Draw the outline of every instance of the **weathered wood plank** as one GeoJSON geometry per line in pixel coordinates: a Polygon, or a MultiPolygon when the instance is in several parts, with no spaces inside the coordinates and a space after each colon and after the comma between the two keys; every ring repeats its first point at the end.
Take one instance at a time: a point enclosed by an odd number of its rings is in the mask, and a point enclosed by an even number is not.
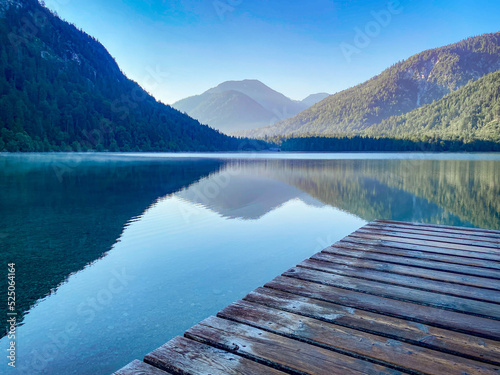
{"type": "Polygon", "coordinates": [[[423,229],[418,227],[402,227],[397,225],[373,222],[371,222],[362,228],[369,229],[378,229],[387,230],[404,233],[410,233],[431,236],[438,236],[450,238],[462,239],[467,240],[484,241],[489,242],[500,243],[498,236],[490,235],[485,236],[480,234],[474,233],[469,233],[462,231],[455,231],[435,230],[428,228],[423,229]]]}
{"type": "Polygon", "coordinates": [[[441,308],[466,314],[470,314],[500,320],[500,305],[496,304],[479,301],[473,301],[468,299],[426,291],[370,280],[366,280],[298,267],[294,267],[284,273],[283,276],[291,277],[322,284],[394,299],[441,308]]]}
{"type": "Polygon", "coordinates": [[[367,245],[391,247],[394,248],[427,252],[451,255],[459,257],[472,258],[483,260],[490,260],[494,262],[494,267],[497,268],[500,260],[498,255],[490,253],[476,253],[478,252],[460,250],[421,245],[377,239],[364,238],[357,236],[348,236],[337,243],[354,243],[367,245]]]}
{"type": "MultiPolygon", "coordinates": [[[[398,274],[387,271],[381,271],[370,269],[355,267],[349,265],[337,264],[332,262],[332,257],[325,254],[318,254],[309,259],[302,262],[297,266],[351,277],[359,277],[364,279],[377,281],[420,289],[465,298],[495,303],[500,303],[500,291],[447,282],[439,280],[430,280],[425,278],[398,274]]],[[[496,282],[500,285],[500,280],[496,282]]]]}
{"type": "Polygon", "coordinates": [[[135,361],[113,375],[146,375],[181,374],[185,375],[260,374],[315,374],[390,374],[407,373],[415,375],[477,374],[500,374],[500,231],[376,220],[310,258],[219,312],[218,316],[207,319],[146,356],[143,362],[135,361]]]}
{"type": "MultiPolygon", "coordinates": [[[[405,265],[386,262],[376,261],[369,258],[363,258],[347,256],[338,253],[332,248],[328,248],[316,254],[311,258],[331,262],[336,264],[380,271],[393,274],[398,274],[423,278],[430,280],[442,281],[481,288],[486,288],[496,290],[500,290],[500,280],[483,277],[460,274],[445,271],[405,265]]],[[[387,255],[387,258],[392,259],[390,255],[387,255]]]]}
{"type": "Polygon", "coordinates": [[[443,249],[461,250],[475,252],[477,257],[481,257],[485,253],[496,257],[497,260],[500,259],[500,253],[495,253],[494,249],[470,245],[458,244],[453,244],[428,240],[406,238],[399,236],[388,235],[382,234],[368,234],[361,231],[357,231],[347,237],[354,238],[362,238],[376,240],[389,241],[398,243],[402,243],[416,245],[426,246],[435,248],[440,249],[445,248],[443,249]]]}
{"type": "Polygon", "coordinates": [[[393,367],[403,367],[407,369],[433,375],[457,374],[494,374],[500,367],[433,350],[419,346],[365,332],[320,321],[310,318],[244,301],[239,301],[230,305],[221,311],[218,316],[267,331],[330,349],[335,350],[346,351],[362,358],[370,358],[393,367]]]}
{"type": "Polygon", "coordinates": [[[485,267],[494,264],[492,261],[458,257],[454,256],[410,250],[391,248],[389,247],[368,245],[350,242],[339,242],[323,250],[325,252],[342,255],[347,257],[362,258],[389,264],[396,264],[427,269],[451,272],[457,274],[468,275],[489,278],[500,279],[500,262],[499,268],[485,267]]]}
{"type": "Polygon", "coordinates": [[[283,375],[284,373],[280,371],[246,359],[224,350],[218,349],[202,343],[182,337],[177,337],[161,347],[146,355],[144,361],[156,367],[170,371],[176,374],[197,375],[269,375],[283,375]]]}
{"type": "Polygon", "coordinates": [[[460,227],[454,226],[431,224],[398,221],[381,219],[377,219],[372,222],[377,223],[386,223],[395,225],[399,225],[403,227],[431,228],[435,230],[449,230],[461,232],[465,232],[485,234],[489,234],[495,236],[500,236],[500,231],[496,230],[480,228],[460,227]]]}
{"type": "Polygon", "coordinates": [[[173,375],[170,373],[168,373],[157,368],[149,365],[143,362],[135,360],[123,368],[114,373],[114,375],[173,375]]]}
{"type": "Polygon", "coordinates": [[[310,298],[269,288],[259,288],[246,296],[244,300],[323,321],[360,330],[426,347],[477,360],[486,361],[492,364],[500,365],[500,342],[448,330],[389,316],[310,298]]]}
{"type": "MultiPolygon", "coordinates": [[[[407,239],[412,239],[423,240],[432,242],[439,242],[434,246],[445,246],[441,243],[459,245],[483,248],[482,252],[487,250],[496,254],[500,249],[500,244],[495,242],[488,241],[468,240],[455,237],[445,237],[436,235],[424,234],[415,234],[408,231],[394,231],[389,229],[373,228],[364,226],[353,233],[371,234],[375,235],[388,236],[407,239]]],[[[479,251],[478,249],[473,251],[479,251]]]]}
{"type": "Polygon", "coordinates": [[[266,364],[271,367],[280,369],[293,374],[312,374],[316,375],[351,374],[395,374],[394,370],[381,365],[376,364],[285,337],[246,325],[223,319],[211,317],[186,331],[186,337],[211,345],[219,347],[247,358],[266,364]]]}
{"type": "Polygon", "coordinates": [[[413,303],[364,293],[289,277],[279,276],[264,286],[266,287],[311,298],[317,299],[363,310],[387,315],[455,331],[500,341],[500,324],[495,320],[480,317],[413,303]]]}

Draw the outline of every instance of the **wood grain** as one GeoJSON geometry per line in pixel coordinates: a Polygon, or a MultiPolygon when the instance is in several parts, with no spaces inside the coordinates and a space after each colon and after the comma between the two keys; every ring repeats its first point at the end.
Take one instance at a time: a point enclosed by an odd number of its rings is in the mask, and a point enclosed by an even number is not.
{"type": "Polygon", "coordinates": [[[393,370],[385,366],[376,364],[303,342],[295,340],[246,325],[223,319],[211,317],[186,331],[186,336],[210,345],[215,346],[267,365],[272,368],[281,369],[292,374],[310,374],[321,375],[344,374],[394,374],[393,370]]]}
{"type": "Polygon", "coordinates": [[[475,254],[476,257],[481,257],[481,254],[485,253],[490,255],[495,259],[500,260],[500,252],[494,250],[495,249],[472,245],[433,241],[428,239],[416,239],[386,234],[377,234],[365,233],[361,230],[353,233],[349,237],[369,239],[382,241],[386,241],[416,245],[426,246],[430,248],[434,248],[437,253],[442,249],[461,250],[470,252],[475,254]]]}
{"type": "Polygon", "coordinates": [[[400,259],[394,259],[394,256],[376,254],[373,256],[364,252],[354,250],[346,251],[338,248],[330,247],[311,257],[311,259],[316,259],[338,264],[343,265],[379,271],[388,273],[419,277],[431,280],[441,281],[495,290],[500,290],[500,279],[492,276],[500,275],[497,271],[484,270],[483,275],[472,275],[469,273],[460,273],[461,269],[468,266],[457,266],[455,271],[453,266],[442,265],[439,269],[433,268],[434,264],[427,261],[406,262],[400,259]]]}
{"type": "Polygon", "coordinates": [[[480,253],[471,251],[459,250],[452,248],[437,247],[424,245],[384,240],[374,236],[376,238],[366,238],[349,235],[337,244],[346,243],[344,242],[376,246],[381,246],[398,249],[411,250],[423,252],[442,254],[450,255],[459,257],[470,258],[493,261],[492,266],[496,268],[500,267],[500,260],[499,255],[487,252],[480,253]]]}
{"type": "Polygon", "coordinates": [[[487,278],[495,279],[493,289],[497,289],[498,285],[497,281],[500,280],[500,268],[491,268],[493,262],[489,261],[483,261],[479,262],[476,259],[466,258],[455,259],[458,257],[400,249],[344,242],[339,242],[334,245],[326,248],[321,253],[329,253],[335,256],[348,257],[344,259],[356,258],[358,260],[378,261],[384,267],[390,267],[393,265],[401,265],[415,268],[422,271],[429,270],[444,271],[448,273],[458,274],[457,277],[470,276],[480,277],[476,280],[483,280],[487,278]]]}
{"type": "Polygon", "coordinates": [[[114,373],[114,375],[172,375],[172,374],[161,370],[155,367],[149,365],[143,362],[135,360],[123,368],[114,373]]]}
{"type": "Polygon", "coordinates": [[[473,239],[467,239],[459,238],[456,236],[450,236],[448,237],[444,236],[414,233],[410,231],[395,231],[390,229],[374,228],[365,226],[353,233],[360,233],[384,236],[416,240],[422,240],[432,242],[436,242],[435,246],[444,246],[444,244],[452,244],[461,246],[464,245],[473,248],[481,248],[481,250],[473,250],[476,251],[489,251],[497,254],[500,248],[500,244],[496,242],[473,239]]]}
{"type": "Polygon", "coordinates": [[[438,375],[453,374],[494,374],[500,367],[493,365],[488,365],[472,360],[444,353],[440,353],[428,348],[349,328],[327,323],[310,318],[244,301],[239,301],[223,309],[218,316],[264,330],[333,350],[347,351],[353,355],[371,359],[395,368],[402,365],[404,368],[428,374],[438,375]]]}
{"type": "Polygon", "coordinates": [[[283,276],[314,282],[321,284],[374,295],[404,301],[441,308],[466,314],[476,315],[499,320],[500,322],[500,305],[437,293],[370,280],[367,280],[298,267],[294,267],[284,273],[283,276]]]}
{"type": "Polygon", "coordinates": [[[416,322],[487,338],[500,341],[500,324],[495,320],[460,313],[424,305],[419,305],[412,303],[383,297],[316,283],[289,277],[279,276],[264,286],[266,287],[320,300],[336,303],[346,306],[397,317],[416,322]]]}
{"type": "Polygon", "coordinates": [[[283,375],[283,372],[277,370],[251,361],[224,350],[218,349],[208,345],[182,337],[177,337],[161,347],[150,353],[145,357],[144,361],[156,367],[170,371],[176,374],[203,375],[209,374],[216,375],[283,375]]]}
{"type": "Polygon", "coordinates": [[[473,336],[428,325],[390,316],[301,296],[268,288],[259,288],[246,296],[244,300],[281,310],[327,322],[399,340],[481,361],[486,361],[493,364],[500,365],[500,342],[473,336]]]}
{"type": "MultiPolygon", "coordinates": [[[[473,286],[463,285],[452,282],[437,279],[431,280],[420,276],[417,271],[414,276],[404,275],[388,271],[382,271],[334,263],[335,260],[327,255],[322,254],[318,254],[309,259],[302,262],[297,266],[351,277],[357,277],[369,280],[377,281],[429,291],[456,296],[469,299],[495,303],[500,303],[500,291],[473,286]]],[[[496,280],[496,285],[500,284],[500,280],[496,280]]]]}
{"type": "Polygon", "coordinates": [[[366,374],[461,375],[500,374],[500,231],[376,220],[331,246],[305,260],[256,290],[185,332],[185,337],[177,337],[145,356],[144,363],[136,360],[113,375],[191,375],[254,374],[335,375],[366,374]]]}
{"type": "Polygon", "coordinates": [[[392,220],[377,219],[372,222],[375,223],[381,223],[401,226],[404,228],[429,228],[433,230],[444,231],[450,231],[462,233],[466,233],[486,235],[490,235],[496,238],[500,238],[500,231],[496,230],[481,228],[460,227],[454,226],[430,224],[419,223],[398,221],[392,220]]]}
{"type": "Polygon", "coordinates": [[[428,228],[424,227],[420,227],[402,226],[393,224],[385,223],[372,222],[363,227],[366,229],[384,229],[394,231],[401,233],[409,233],[420,234],[430,236],[434,236],[434,235],[451,238],[460,239],[482,241],[500,243],[500,241],[497,236],[474,233],[458,230],[449,230],[428,228]]]}

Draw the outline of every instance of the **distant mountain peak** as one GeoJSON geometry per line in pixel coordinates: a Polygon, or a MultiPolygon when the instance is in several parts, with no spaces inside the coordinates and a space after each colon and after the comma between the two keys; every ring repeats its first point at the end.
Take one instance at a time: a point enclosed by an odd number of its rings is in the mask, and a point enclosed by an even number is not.
{"type": "Polygon", "coordinates": [[[306,104],[309,107],[321,101],[331,95],[327,93],[315,93],[317,94],[312,94],[308,96],[304,99],[303,98],[302,103],[306,104]]]}
{"type": "Polygon", "coordinates": [[[227,133],[233,133],[269,125],[297,114],[316,102],[312,97],[306,102],[292,100],[256,79],[236,80],[226,81],[206,91],[200,95],[196,95],[176,102],[171,106],[190,115],[200,121],[227,133]]]}

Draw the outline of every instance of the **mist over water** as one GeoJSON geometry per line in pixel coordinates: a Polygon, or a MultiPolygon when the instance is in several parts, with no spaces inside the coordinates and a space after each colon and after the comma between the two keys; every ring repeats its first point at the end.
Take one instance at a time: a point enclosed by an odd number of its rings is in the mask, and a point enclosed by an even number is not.
{"type": "MultiPolygon", "coordinates": [[[[355,154],[276,154],[160,154],[0,155],[0,257],[2,264],[17,263],[17,307],[22,325],[17,327],[17,368],[8,372],[15,374],[109,374],[132,360],[143,356],[193,325],[303,260],[376,218],[500,229],[500,157],[496,155],[408,154],[402,155],[355,154]]],[[[0,342],[1,351],[9,347],[5,336],[0,342]]],[[[6,301],[2,300],[0,312],[5,316],[6,301]]]]}

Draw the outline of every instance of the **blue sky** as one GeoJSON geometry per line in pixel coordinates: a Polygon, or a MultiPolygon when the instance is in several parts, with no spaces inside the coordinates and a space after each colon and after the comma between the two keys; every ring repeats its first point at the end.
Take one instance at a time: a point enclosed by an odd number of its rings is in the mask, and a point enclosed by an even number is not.
{"type": "Polygon", "coordinates": [[[456,42],[467,37],[500,30],[500,2],[480,0],[366,1],[310,0],[306,1],[254,0],[46,0],[46,5],[60,16],[98,39],[108,50],[128,76],[138,82],[159,100],[169,104],[188,96],[198,94],[226,80],[258,79],[293,99],[302,99],[311,93],[322,92],[335,93],[369,79],[394,63],[424,50],[456,42]]]}

